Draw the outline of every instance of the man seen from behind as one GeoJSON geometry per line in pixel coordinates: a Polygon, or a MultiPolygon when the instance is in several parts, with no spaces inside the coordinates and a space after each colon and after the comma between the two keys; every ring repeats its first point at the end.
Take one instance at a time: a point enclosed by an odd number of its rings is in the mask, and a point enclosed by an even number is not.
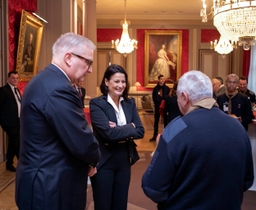
{"type": "Polygon", "coordinates": [[[160,138],[158,146],[155,152],[151,163],[144,174],[142,180],[142,187],[146,195],[155,202],[158,203],[158,209],[203,209],[211,210],[222,209],[235,210],[241,208],[243,197],[243,192],[247,190],[253,183],[253,167],[250,140],[245,130],[239,121],[227,115],[221,111],[212,96],[212,84],[210,79],[206,75],[199,71],[189,71],[180,78],[177,91],[178,103],[180,110],[184,116],[177,118],[168,124],[160,138]]]}

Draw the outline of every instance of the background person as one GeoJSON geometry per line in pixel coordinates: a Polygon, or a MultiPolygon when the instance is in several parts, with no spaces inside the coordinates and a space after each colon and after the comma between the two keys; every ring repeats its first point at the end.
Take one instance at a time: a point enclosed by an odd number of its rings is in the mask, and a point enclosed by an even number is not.
{"type": "Polygon", "coordinates": [[[93,195],[95,210],[123,210],[127,209],[127,202],[131,171],[131,165],[135,163],[139,158],[136,148],[136,145],[133,140],[143,138],[144,134],[144,129],[137,111],[135,100],[132,98],[128,98],[129,85],[127,73],[121,66],[112,64],[105,71],[100,87],[102,96],[95,98],[90,101],[90,113],[94,134],[98,141],[100,146],[100,150],[102,155],[98,166],[97,167],[98,173],[91,177],[91,182],[93,191],[93,195]]]}
{"type": "Polygon", "coordinates": [[[182,115],[182,114],[179,109],[177,101],[177,96],[176,92],[177,92],[178,81],[176,81],[173,86],[172,91],[171,89],[171,93],[165,100],[165,105],[164,112],[165,112],[164,116],[168,118],[165,120],[165,124],[164,127],[166,127],[168,123],[169,123],[174,119],[177,117],[182,115]]]}
{"type": "Polygon", "coordinates": [[[216,99],[217,99],[218,96],[224,94],[226,92],[226,88],[223,83],[223,79],[220,77],[216,77],[212,79],[213,93],[213,98],[216,99]]]}
{"type": "Polygon", "coordinates": [[[255,103],[255,93],[247,88],[248,86],[248,78],[243,76],[242,75],[239,79],[239,83],[238,88],[239,93],[246,95],[250,100],[252,107],[254,107],[255,103]]]}
{"type": "Polygon", "coordinates": [[[21,152],[16,174],[16,202],[19,209],[65,209],[84,210],[86,203],[87,175],[91,176],[97,172],[95,167],[98,163],[100,158],[99,146],[84,116],[81,101],[76,91],[72,85],[92,71],[93,52],[95,48],[94,44],[85,37],[72,33],[67,33],[60,36],[54,44],[52,48],[52,63],[47,66],[34,77],[30,80],[25,89],[22,100],[21,111],[21,152]]]}
{"type": "Polygon", "coordinates": [[[254,115],[253,115],[250,101],[247,96],[244,95],[239,93],[237,89],[238,84],[239,80],[238,76],[235,74],[231,74],[227,76],[226,81],[225,80],[227,90],[226,93],[221,95],[217,97],[217,102],[219,106],[220,109],[227,114],[235,118],[239,121],[240,121],[246,130],[247,132],[248,128],[248,124],[252,122],[252,119],[254,119],[254,115]]]}
{"type": "MultiPolygon", "coordinates": [[[[158,78],[158,83],[154,88],[152,93],[152,97],[154,104],[154,130],[153,137],[148,141],[155,141],[158,134],[158,127],[160,116],[159,109],[161,102],[167,98],[170,92],[170,88],[165,84],[165,78],[163,75],[159,75],[158,78]]],[[[165,116],[164,117],[165,119],[165,116]]]]}
{"type": "Polygon", "coordinates": [[[152,200],[158,204],[158,209],[240,209],[242,204],[243,194],[253,183],[253,166],[250,140],[246,132],[239,122],[225,114],[218,108],[216,102],[212,97],[212,86],[211,81],[206,75],[199,71],[189,71],[180,78],[177,91],[178,103],[181,111],[184,116],[177,118],[168,124],[160,138],[159,143],[152,160],[142,178],[142,187],[146,195],[152,200]]]}
{"type": "Polygon", "coordinates": [[[19,77],[18,72],[14,71],[10,71],[8,74],[7,84],[0,88],[0,124],[3,129],[6,133],[8,137],[8,141],[6,161],[6,169],[15,173],[16,169],[13,165],[13,160],[15,156],[19,159],[20,141],[20,110],[21,96],[17,88],[18,83],[19,81],[19,77]]]}
{"type": "Polygon", "coordinates": [[[82,103],[83,108],[84,106],[84,101],[86,93],[86,92],[85,88],[81,87],[83,86],[83,83],[84,79],[81,80],[77,82],[79,83],[75,84],[74,85],[74,86],[77,91],[79,96],[82,103]]]}

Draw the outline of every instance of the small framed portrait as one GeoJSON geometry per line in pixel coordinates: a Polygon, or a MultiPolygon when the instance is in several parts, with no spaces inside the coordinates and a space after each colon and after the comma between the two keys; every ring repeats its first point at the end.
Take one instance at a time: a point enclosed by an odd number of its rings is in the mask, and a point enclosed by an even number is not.
{"type": "Polygon", "coordinates": [[[16,65],[16,70],[19,74],[21,81],[29,81],[33,76],[37,74],[38,70],[38,60],[40,51],[42,36],[43,28],[43,24],[34,16],[24,10],[22,10],[22,12],[20,24],[19,36],[17,56],[16,65]]]}
{"type": "Polygon", "coordinates": [[[147,30],[145,33],[145,63],[144,78],[146,88],[153,88],[157,84],[159,75],[163,75],[166,80],[166,84],[170,87],[172,87],[174,82],[180,77],[181,71],[181,63],[182,41],[182,31],[168,30],[147,30]]]}

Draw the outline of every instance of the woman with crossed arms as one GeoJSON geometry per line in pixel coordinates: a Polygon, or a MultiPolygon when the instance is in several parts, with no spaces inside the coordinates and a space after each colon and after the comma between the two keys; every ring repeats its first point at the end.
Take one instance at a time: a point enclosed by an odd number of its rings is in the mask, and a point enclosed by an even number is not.
{"type": "Polygon", "coordinates": [[[132,98],[128,98],[129,85],[127,73],[125,71],[121,66],[112,64],[105,71],[100,87],[102,96],[95,98],[90,101],[90,113],[94,134],[100,144],[101,158],[97,169],[98,173],[91,177],[91,182],[93,191],[93,195],[95,210],[123,210],[127,209],[128,192],[130,181],[131,169],[131,165],[135,163],[139,158],[136,148],[136,145],[133,140],[143,138],[144,134],[144,129],[137,111],[135,100],[132,98]]]}

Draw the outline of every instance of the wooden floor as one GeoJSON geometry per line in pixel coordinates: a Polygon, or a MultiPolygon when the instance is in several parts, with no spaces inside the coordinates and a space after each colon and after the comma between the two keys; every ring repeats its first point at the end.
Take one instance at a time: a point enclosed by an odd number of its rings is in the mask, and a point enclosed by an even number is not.
{"type": "MultiPolygon", "coordinates": [[[[1,163],[0,166],[0,210],[18,210],[18,209],[15,204],[14,196],[15,192],[15,173],[11,172],[5,170],[5,163],[1,163]]],[[[152,137],[153,133],[153,117],[152,113],[142,113],[140,110],[140,114],[142,122],[145,128],[145,134],[143,139],[141,140],[136,141],[138,151],[153,151],[155,148],[155,142],[149,142],[149,139],[152,137]]],[[[245,206],[243,203],[242,210],[255,210],[256,208],[256,192],[249,191],[245,193],[245,197],[244,200],[247,204],[245,206]]],[[[163,128],[163,124],[161,122],[159,125],[159,132],[161,132],[163,128]]],[[[128,210],[134,209],[136,208],[129,208],[128,206],[128,210]]]]}

